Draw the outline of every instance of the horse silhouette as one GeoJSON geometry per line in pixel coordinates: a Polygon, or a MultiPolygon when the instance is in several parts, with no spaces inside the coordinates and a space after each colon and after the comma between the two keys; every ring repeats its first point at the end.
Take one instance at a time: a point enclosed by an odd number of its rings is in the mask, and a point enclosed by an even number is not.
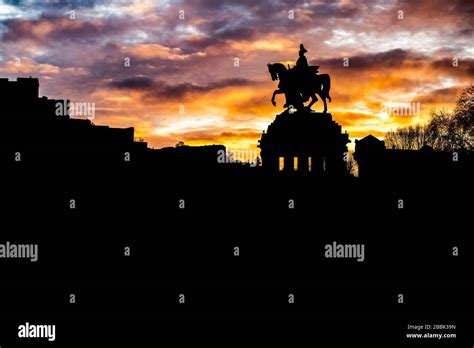
{"type": "Polygon", "coordinates": [[[275,96],[278,94],[285,94],[286,102],[284,107],[291,108],[295,108],[299,111],[303,111],[305,109],[310,110],[312,105],[318,100],[316,94],[320,96],[324,104],[324,109],[323,113],[327,113],[327,107],[326,98],[330,103],[332,99],[329,94],[330,88],[330,76],[327,74],[321,74],[309,73],[301,78],[293,69],[288,69],[281,63],[267,64],[273,81],[279,80],[278,89],[273,92],[271,103],[276,107],[275,96]],[[304,103],[303,95],[307,95],[311,97],[310,103],[305,108],[304,103]]]}

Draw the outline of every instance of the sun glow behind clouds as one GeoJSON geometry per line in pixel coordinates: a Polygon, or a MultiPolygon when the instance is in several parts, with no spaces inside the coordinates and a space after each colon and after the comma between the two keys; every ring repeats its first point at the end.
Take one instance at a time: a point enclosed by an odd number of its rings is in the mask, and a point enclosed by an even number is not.
{"type": "Polygon", "coordinates": [[[195,131],[202,131],[210,128],[221,127],[225,124],[220,117],[204,116],[206,117],[196,117],[184,119],[172,120],[165,123],[154,129],[153,133],[157,135],[162,135],[167,136],[171,134],[176,134],[195,131]]]}
{"type": "MultiPolygon", "coordinates": [[[[279,81],[271,82],[266,63],[280,62],[294,67],[301,41],[305,44],[311,64],[320,65],[320,73],[330,73],[332,102],[328,109],[353,139],[371,133],[380,137],[387,130],[425,120],[431,108],[448,108],[452,106],[459,91],[472,82],[473,61],[472,34],[473,27],[468,2],[457,0],[446,2],[437,1],[371,0],[354,6],[352,1],[296,1],[256,2],[202,0],[196,1],[119,0],[113,1],[101,0],[74,2],[24,0],[17,6],[0,3],[0,31],[2,38],[0,72],[4,77],[39,76],[42,95],[96,103],[98,112],[95,123],[121,127],[135,126],[137,133],[155,147],[174,145],[179,141],[196,145],[216,142],[237,148],[256,147],[261,133],[281,110],[285,97],[278,95],[276,109],[269,100],[279,81]],[[390,106],[401,106],[418,101],[421,107],[421,115],[398,117],[385,110],[390,106]],[[397,10],[404,8],[405,19],[397,20],[397,10]],[[288,8],[295,9],[295,19],[288,19],[288,8]],[[68,11],[75,9],[76,20],[69,19],[68,11]],[[130,67],[124,67],[123,58],[130,57],[130,67]],[[455,68],[452,64],[453,57],[459,58],[459,66],[455,68]],[[344,57],[349,58],[349,67],[341,65],[344,57]],[[185,10],[185,19],[179,20],[179,10],[185,10]],[[179,113],[179,105],[184,105],[185,113],[179,113]]],[[[320,100],[312,107],[317,111],[323,110],[320,100]]]]}

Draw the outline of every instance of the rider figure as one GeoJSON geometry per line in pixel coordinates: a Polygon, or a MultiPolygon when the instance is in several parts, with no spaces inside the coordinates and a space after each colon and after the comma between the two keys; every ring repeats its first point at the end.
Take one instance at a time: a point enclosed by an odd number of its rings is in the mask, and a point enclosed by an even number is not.
{"type": "Polygon", "coordinates": [[[300,44],[299,57],[296,62],[296,65],[294,69],[296,73],[297,80],[297,84],[300,88],[302,93],[303,102],[306,102],[310,97],[306,92],[309,81],[310,70],[305,54],[307,51],[302,44],[300,44]]]}
{"type": "Polygon", "coordinates": [[[308,51],[304,48],[303,44],[300,44],[299,57],[297,60],[296,65],[297,70],[298,70],[301,72],[306,72],[307,68],[309,67],[305,54],[308,51]]]}

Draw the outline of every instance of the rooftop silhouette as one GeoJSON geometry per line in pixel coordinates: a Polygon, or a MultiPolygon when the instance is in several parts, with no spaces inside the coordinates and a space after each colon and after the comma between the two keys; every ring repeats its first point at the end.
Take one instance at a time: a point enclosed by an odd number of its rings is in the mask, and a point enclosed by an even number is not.
{"type": "Polygon", "coordinates": [[[407,150],[387,149],[384,142],[371,135],[369,135],[364,138],[355,142],[355,151],[354,156],[358,164],[359,170],[359,177],[366,179],[389,179],[401,182],[409,180],[422,179],[429,177],[441,177],[445,178],[457,176],[458,178],[467,177],[473,174],[474,164],[474,155],[472,152],[460,150],[451,152],[443,151],[434,151],[430,146],[425,146],[418,150],[407,150]]]}
{"type": "MultiPolygon", "coordinates": [[[[147,166],[158,166],[169,172],[201,170],[211,172],[224,167],[230,168],[234,173],[240,173],[235,164],[217,163],[218,154],[227,151],[223,145],[201,146],[181,146],[158,149],[150,149],[145,141],[134,141],[134,127],[118,128],[94,124],[91,120],[71,117],[68,108],[69,100],[57,100],[39,96],[39,79],[28,77],[10,81],[4,78],[0,79],[0,123],[3,130],[0,139],[1,156],[12,158],[11,153],[16,152],[29,153],[29,158],[37,157],[45,160],[45,154],[50,154],[57,160],[59,152],[61,160],[84,163],[96,161],[105,165],[111,161],[122,160],[125,153],[133,154],[135,162],[147,166]],[[64,108],[58,115],[58,107],[64,108]]],[[[311,96],[301,80],[295,79],[289,89],[282,88],[287,98],[286,110],[275,118],[259,141],[263,171],[259,167],[247,169],[268,175],[323,177],[348,177],[347,162],[349,135],[343,132],[330,113],[317,113],[302,105],[307,96],[311,96]],[[289,104],[296,94],[299,99],[300,109],[289,104]]],[[[474,155],[470,152],[460,150],[453,161],[453,154],[425,148],[419,151],[386,149],[384,142],[370,135],[356,142],[356,150],[354,156],[358,164],[360,178],[379,179],[390,178],[400,181],[428,175],[471,175],[474,155]]],[[[303,66],[305,77],[311,79],[315,71],[303,66]]],[[[304,49],[302,45],[298,66],[305,63],[304,49]]],[[[282,85],[282,75],[277,74],[282,85]]],[[[319,83],[324,92],[322,79],[319,83]]]]}

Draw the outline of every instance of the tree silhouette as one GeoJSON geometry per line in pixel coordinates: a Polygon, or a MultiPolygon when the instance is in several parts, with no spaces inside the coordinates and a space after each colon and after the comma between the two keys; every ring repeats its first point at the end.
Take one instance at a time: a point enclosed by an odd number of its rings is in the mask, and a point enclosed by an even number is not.
{"type": "Polygon", "coordinates": [[[349,174],[353,176],[358,176],[358,164],[354,157],[354,153],[353,151],[349,151],[347,154],[346,167],[349,174]]]}
{"type": "Polygon", "coordinates": [[[399,128],[394,131],[390,131],[386,133],[385,138],[385,144],[387,148],[392,149],[415,150],[420,150],[423,146],[431,144],[430,141],[427,130],[427,127],[420,124],[416,124],[418,125],[403,127],[399,128]]]}
{"type": "Polygon", "coordinates": [[[450,113],[444,110],[432,110],[430,114],[430,119],[426,125],[419,124],[412,126],[398,128],[394,131],[387,132],[385,136],[385,143],[387,148],[391,149],[414,150],[418,150],[425,146],[431,146],[434,150],[443,151],[466,150],[470,151],[474,149],[474,85],[464,89],[458,98],[453,113],[450,113]]]}

